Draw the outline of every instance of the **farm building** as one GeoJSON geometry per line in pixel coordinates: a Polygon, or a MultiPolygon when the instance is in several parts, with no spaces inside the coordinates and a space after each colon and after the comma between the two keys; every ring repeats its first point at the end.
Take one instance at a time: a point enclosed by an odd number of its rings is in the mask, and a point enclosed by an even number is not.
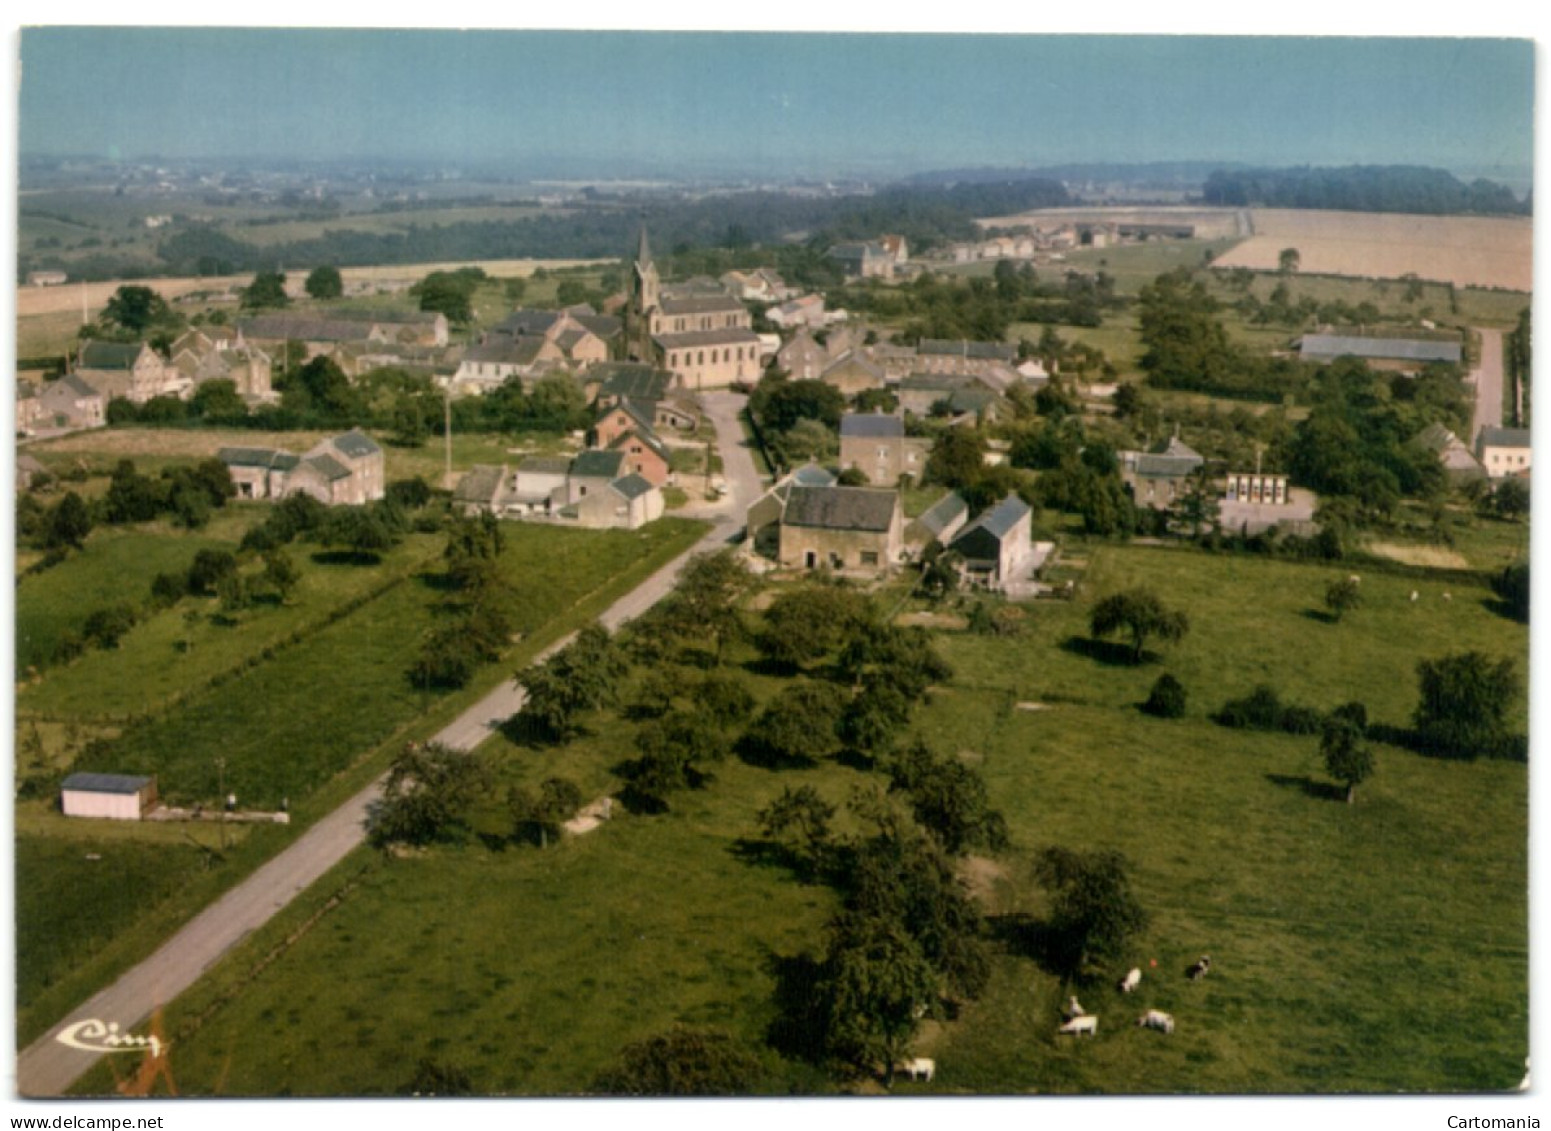
{"type": "Polygon", "coordinates": [[[1130,492],[1135,505],[1156,510],[1167,510],[1183,492],[1186,482],[1204,463],[1203,457],[1176,437],[1156,445],[1146,452],[1122,451],[1119,455],[1122,482],[1130,492]]]}
{"type": "Polygon", "coordinates": [[[1413,443],[1434,454],[1452,482],[1462,482],[1483,477],[1483,470],[1481,464],[1467,446],[1449,429],[1440,423],[1433,423],[1413,438],[1413,443]]]}
{"type": "Polygon", "coordinates": [[[968,516],[968,506],[964,499],[955,492],[949,492],[907,525],[905,536],[906,547],[917,553],[934,543],[946,546],[963,526],[968,516]]]}
{"type": "Polygon", "coordinates": [[[228,467],[240,498],[277,499],[305,491],[327,505],[358,505],[385,497],[384,456],[381,448],[360,430],[356,429],[323,441],[300,457],[282,450],[255,448],[221,448],[216,457],[228,467]]]}
{"type": "Polygon", "coordinates": [[[40,427],[92,428],[104,425],[108,396],[77,374],[67,374],[46,385],[38,396],[35,423],[40,427]]]}
{"type": "Polygon", "coordinates": [[[1403,338],[1386,338],[1317,334],[1306,334],[1298,341],[1299,355],[1302,360],[1328,362],[1344,356],[1352,356],[1367,360],[1417,367],[1436,362],[1458,364],[1462,359],[1460,342],[1403,338]]]}
{"type": "Polygon", "coordinates": [[[840,423],[840,464],[843,469],[857,469],[864,473],[873,486],[894,487],[903,474],[919,481],[931,443],[928,438],[906,437],[901,417],[888,414],[854,413],[842,416],[840,423]]]}
{"type": "Polygon", "coordinates": [[[61,805],[64,816],[124,820],[139,820],[146,809],[155,804],[157,797],[156,779],[152,777],[97,773],[74,773],[65,778],[61,786],[61,805]]]}
{"type": "Polygon", "coordinates": [[[784,568],[828,568],[840,573],[875,576],[894,566],[901,557],[903,524],[898,491],[834,486],[822,487],[793,486],[789,492],[779,521],[778,561],[784,568]]]}

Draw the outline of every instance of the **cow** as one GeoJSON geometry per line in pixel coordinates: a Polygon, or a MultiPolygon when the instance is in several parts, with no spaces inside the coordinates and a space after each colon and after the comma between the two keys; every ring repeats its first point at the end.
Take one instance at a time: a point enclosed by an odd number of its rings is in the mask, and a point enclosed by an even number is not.
{"type": "Polygon", "coordinates": [[[935,1061],[930,1058],[922,1058],[918,1057],[899,1063],[896,1067],[895,1071],[913,1081],[932,1081],[935,1071],[935,1061]]]}
{"type": "Polygon", "coordinates": [[[1058,1028],[1058,1033],[1079,1036],[1085,1034],[1093,1037],[1096,1033],[1099,1018],[1095,1015],[1083,1015],[1071,1019],[1058,1028]]]}
{"type": "Polygon", "coordinates": [[[1196,981],[1206,976],[1211,966],[1211,960],[1209,956],[1202,956],[1199,960],[1186,969],[1186,976],[1189,980],[1196,981]]]}
{"type": "Polygon", "coordinates": [[[1419,595],[1416,590],[1411,591],[1409,596],[1409,600],[1414,603],[1419,599],[1419,595]]]}
{"type": "Polygon", "coordinates": [[[1154,1009],[1148,1011],[1138,1019],[1136,1023],[1138,1027],[1152,1029],[1171,1035],[1174,1031],[1174,1020],[1171,1014],[1154,1009]]]}
{"type": "Polygon", "coordinates": [[[1086,1012],[1081,1005],[1075,995],[1070,995],[1063,1014],[1065,1020],[1071,1020],[1074,1018],[1084,1016],[1086,1012]]]}
{"type": "Polygon", "coordinates": [[[1452,598],[1450,592],[1446,592],[1442,594],[1442,600],[1446,602],[1451,602],[1452,598]]]}
{"type": "Polygon", "coordinates": [[[1131,968],[1116,986],[1120,993],[1132,993],[1140,983],[1142,976],[1140,968],[1131,968]]]}

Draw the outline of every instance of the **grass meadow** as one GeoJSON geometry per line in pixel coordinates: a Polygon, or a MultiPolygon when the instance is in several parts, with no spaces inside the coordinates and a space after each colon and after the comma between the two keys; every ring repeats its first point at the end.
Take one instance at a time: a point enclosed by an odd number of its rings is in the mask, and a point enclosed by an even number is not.
{"type": "MultiPolygon", "coordinates": [[[[1008,851],[964,863],[987,912],[996,954],[990,988],[954,1021],[927,1023],[916,1050],[938,1061],[932,1084],[896,1084],[899,1093],[1395,1092],[1508,1089],[1519,1083],[1527,1050],[1527,784],[1524,764],[1445,762],[1379,743],[1377,771],[1347,806],[1321,768],[1317,738],[1223,730],[1207,717],[1227,699],[1269,681],[1290,701],[1325,709],[1360,698],[1375,722],[1405,727],[1415,703],[1417,659],[1471,647],[1525,661],[1527,630],[1489,610],[1486,590],[1395,575],[1363,573],[1364,604],[1336,625],[1319,616],[1325,584],[1344,569],[1186,551],[1094,544],[1077,600],[1033,605],[1017,638],[939,634],[956,674],[916,711],[914,730],[980,769],[1012,832],[1008,851]],[[1020,943],[1020,927],[1047,909],[1030,864],[1035,849],[1050,844],[1123,850],[1152,923],[1124,961],[1146,971],[1138,994],[1122,999],[1107,981],[1077,990],[1102,1023],[1096,1039],[1068,1044],[1054,1035],[1067,991],[1020,943]],[[1192,618],[1187,638],[1139,668],[1111,662],[1087,640],[1086,616],[1098,596],[1143,581],[1192,618]],[[1174,672],[1191,696],[1185,718],[1160,722],[1136,709],[1161,671],[1174,672]],[[1172,1038],[1133,1027],[1145,1008],[1169,1009],[1179,1024],[1172,1038]],[[1204,952],[1215,960],[1210,978],[1188,984],[1182,968],[1204,952]]],[[[871,775],[844,763],[775,772],[729,759],[704,789],[676,795],[664,816],[619,815],[593,832],[547,849],[471,844],[388,858],[361,851],[174,1005],[167,1017],[185,1095],[392,1093],[426,1055],[464,1069],[478,1091],[548,1095],[583,1091],[624,1045],[677,1024],[723,1027],[762,1055],[770,1092],[830,1091],[836,1084],[764,1047],[781,960],[818,951],[835,896],[748,852],[758,810],[789,785],[811,784],[836,804],[871,775]],[[277,963],[254,967],[346,881],[355,885],[277,963]]],[[[636,723],[599,713],[581,739],[557,749],[529,749],[495,738],[485,748],[504,782],[571,776],[589,797],[617,789],[636,723]]],[[[475,823],[498,838],[505,820],[494,796],[475,823]]],[[[761,699],[780,685],[754,665],[747,679],[761,699]]]]}
{"type": "MultiPolygon", "coordinates": [[[[346,606],[348,589],[329,590],[318,579],[334,569],[357,569],[381,590],[331,623],[320,606],[300,639],[265,656],[273,632],[264,628],[266,611],[250,612],[231,630],[233,641],[204,651],[235,659],[245,644],[250,664],[80,753],[72,769],[155,774],[162,796],[172,801],[217,804],[223,783],[244,808],[273,809],[289,801],[293,825],[254,827],[220,869],[204,873],[204,854],[179,843],[157,859],[180,883],[151,890],[131,914],[112,920],[111,938],[71,931],[91,918],[67,906],[87,896],[110,853],[93,862],[77,844],[81,824],[59,816],[51,798],[18,803],[18,826],[45,846],[52,837],[73,845],[68,852],[41,848],[17,873],[19,920],[18,1021],[24,1040],[142,956],[204,905],[382,770],[397,743],[431,734],[549,641],[582,623],[702,535],[703,525],[670,518],[635,532],[599,532],[514,525],[506,528],[502,570],[515,592],[511,610],[520,640],[501,661],[483,667],[463,692],[429,695],[411,685],[406,672],[441,605],[442,595],[415,563],[437,558],[442,540],[429,536],[408,539],[398,566],[338,567],[304,563],[304,582],[346,606]],[[57,917],[28,917],[51,893],[63,904],[57,917]]],[[[155,621],[130,633],[145,633],[144,655],[92,654],[64,673],[74,676],[51,706],[90,709],[92,682],[134,702],[176,682],[158,656],[161,642],[155,621]]],[[[167,847],[161,827],[145,825],[139,838],[125,838],[125,852],[139,854],[147,843],[167,847]]],[[[195,839],[211,845],[214,833],[202,828],[195,839]]],[[[32,691],[39,695],[50,685],[51,675],[32,691]]]]}

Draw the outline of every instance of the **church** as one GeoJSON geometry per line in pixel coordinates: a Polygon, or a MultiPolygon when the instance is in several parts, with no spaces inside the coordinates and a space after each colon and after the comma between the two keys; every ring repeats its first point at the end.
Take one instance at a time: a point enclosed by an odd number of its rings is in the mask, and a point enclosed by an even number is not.
{"type": "Polygon", "coordinates": [[[676,293],[672,287],[664,287],[651,256],[646,229],[643,223],[635,258],[628,271],[629,289],[625,312],[626,347],[630,360],[649,363],[678,374],[687,390],[718,389],[737,381],[756,382],[761,374],[758,337],[752,329],[752,315],[739,299],[728,294],[676,293]]]}

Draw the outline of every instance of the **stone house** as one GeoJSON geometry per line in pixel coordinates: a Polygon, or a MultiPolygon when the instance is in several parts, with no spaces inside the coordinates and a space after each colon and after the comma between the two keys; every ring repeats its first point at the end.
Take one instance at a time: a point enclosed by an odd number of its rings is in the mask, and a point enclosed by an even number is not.
{"type": "Polygon", "coordinates": [[[158,396],[186,396],[193,383],[167,364],[161,356],[144,343],[123,343],[90,341],[82,345],[74,370],[75,374],[109,399],[120,397],[139,404],[158,396]]]}
{"type": "Polygon", "coordinates": [[[1000,342],[922,339],[917,346],[917,367],[919,371],[929,373],[976,374],[995,365],[1012,367],[1017,365],[1018,346],[1000,342]]]}
{"type": "Polygon", "coordinates": [[[920,481],[932,443],[929,438],[905,436],[903,419],[895,415],[851,413],[842,417],[840,424],[840,467],[861,470],[873,486],[896,487],[902,476],[909,476],[912,481],[920,481]]]}
{"type": "Polygon", "coordinates": [[[906,548],[914,554],[919,554],[934,543],[946,547],[966,522],[968,515],[968,506],[964,499],[955,492],[948,492],[928,509],[909,523],[906,528],[904,538],[906,548]]]}
{"type": "Polygon", "coordinates": [[[797,569],[825,568],[840,573],[864,576],[878,576],[893,568],[900,560],[903,547],[903,521],[898,491],[834,486],[820,487],[792,486],[778,525],[778,562],[782,567],[797,569]]]}
{"type": "Polygon", "coordinates": [[[1184,492],[1189,480],[1204,464],[1204,458],[1176,437],[1153,446],[1146,452],[1124,451],[1118,452],[1121,478],[1135,505],[1156,510],[1168,510],[1184,492]]]}
{"type": "Polygon", "coordinates": [[[1531,467],[1531,449],[1532,435],[1529,429],[1504,428],[1487,426],[1482,429],[1477,439],[1476,455],[1488,478],[1495,479],[1527,473],[1531,467]]]}
{"type": "Polygon", "coordinates": [[[777,352],[776,363],[779,368],[786,371],[793,379],[817,379],[832,361],[826,349],[817,343],[805,327],[798,329],[789,341],[777,352]]]}
{"type": "Polygon", "coordinates": [[[624,467],[621,474],[640,476],[656,487],[661,487],[672,478],[671,453],[649,427],[635,427],[618,434],[607,446],[609,450],[621,453],[624,458],[624,467]]]}
{"type": "Polygon", "coordinates": [[[825,303],[823,297],[818,295],[809,295],[794,299],[768,309],[764,317],[771,323],[784,329],[801,326],[817,329],[825,325],[825,303]]]}
{"type": "Polygon", "coordinates": [[[1024,581],[1034,567],[1034,548],[1032,540],[1032,510],[1022,499],[1013,493],[984,512],[973,522],[962,528],[950,541],[949,548],[962,558],[962,575],[971,585],[994,589],[1003,588],[1007,583],[1024,581]]]}
{"type": "Polygon", "coordinates": [[[869,360],[860,351],[849,351],[823,370],[820,378],[823,382],[835,388],[849,399],[866,390],[884,389],[885,385],[885,375],[883,369],[869,360]]]}
{"type": "Polygon", "coordinates": [[[281,450],[257,448],[222,448],[216,455],[229,469],[240,498],[275,499],[306,492],[326,505],[360,505],[385,497],[384,454],[379,446],[357,428],[349,432],[322,441],[300,456],[281,450]]]}
{"type": "Polygon", "coordinates": [[[577,524],[587,528],[620,528],[634,530],[660,517],[664,513],[665,503],[660,488],[640,475],[632,474],[611,481],[602,489],[591,493],[573,505],[577,524]]]}
{"type": "Polygon", "coordinates": [[[36,422],[38,427],[92,428],[104,425],[108,397],[77,374],[68,374],[46,384],[38,396],[36,422]]]}
{"type": "Polygon", "coordinates": [[[1440,423],[1434,423],[1415,436],[1412,442],[1435,456],[1443,467],[1451,482],[1459,483],[1482,478],[1485,473],[1480,463],[1470,449],[1449,429],[1440,423]]]}

